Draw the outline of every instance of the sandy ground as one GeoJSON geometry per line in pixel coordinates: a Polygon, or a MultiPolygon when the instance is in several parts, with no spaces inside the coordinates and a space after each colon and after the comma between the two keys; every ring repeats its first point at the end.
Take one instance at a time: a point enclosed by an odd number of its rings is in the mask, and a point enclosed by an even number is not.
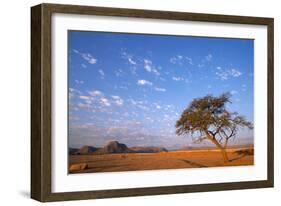
{"type": "Polygon", "coordinates": [[[144,153],[122,154],[89,155],[69,155],[69,167],[73,169],[69,173],[101,172],[127,171],[146,170],[168,169],[187,168],[195,168],[210,167],[227,166],[254,165],[254,155],[243,152],[249,149],[241,148],[239,149],[228,149],[227,152],[230,161],[228,163],[224,163],[222,159],[221,152],[218,150],[204,150],[182,151],[176,151],[156,153],[144,153]],[[80,168],[79,170],[80,165],[84,165],[80,168]]]}

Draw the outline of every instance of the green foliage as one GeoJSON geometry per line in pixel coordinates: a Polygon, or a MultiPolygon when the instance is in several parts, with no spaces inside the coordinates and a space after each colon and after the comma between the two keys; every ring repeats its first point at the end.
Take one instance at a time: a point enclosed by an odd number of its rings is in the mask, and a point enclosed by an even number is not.
{"type": "Polygon", "coordinates": [[[192,101],[188,107],[184,110],[179,119],[176,123],[176,133],[179,135],[183,135],[190,134],[199,133],[199,137],[196,139],[199,141],[206,139],[216,140],[218,143],[225,139],[225,148],[228,140],[236,135],[239,128],[246,127],[252,129],[253,127],[252,123],[246,120],[244,116],[240,116],[235,112],[231,112],[226,109],[226,104],[231,103],[230,98],[231,97],[230,93],[224,93],[217,97],[210,95],[201,98],[197,98],[192,101]]]}

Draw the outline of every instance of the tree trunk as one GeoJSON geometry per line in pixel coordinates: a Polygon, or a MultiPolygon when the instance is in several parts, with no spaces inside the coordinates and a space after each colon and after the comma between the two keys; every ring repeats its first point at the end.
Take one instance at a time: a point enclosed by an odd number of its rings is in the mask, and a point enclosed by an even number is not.
{"type": "Polygon", "coordinates": [[[216,140],[216,138],[211,135],[207,132],[206,133],[206,134],[209,140],[217,146],[221,151],[224,163],[230,162],[229,161],[225,148],[216,140]]]}
{"type": "Polygon", "coordinates": [[[225,148],[220,148],[223,158],[224,162],[225,163],[229,162],[229,161],[225,148]]]}

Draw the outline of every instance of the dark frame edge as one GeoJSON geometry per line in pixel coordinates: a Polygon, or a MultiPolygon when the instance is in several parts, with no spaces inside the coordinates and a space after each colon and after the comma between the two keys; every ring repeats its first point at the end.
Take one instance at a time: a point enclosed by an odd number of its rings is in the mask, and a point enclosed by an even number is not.
{"type": "Polygon", "coordinates": [[[213,22],[222,23],[236,23],[243,24],[264,25],[268,25],[274,18],[266,17],[242,16],[233,15],[213,14],[202,13],[182,12],[177,11],[157,10],[148,10],[127,8],[105,7],[101,7],[81,5],[63,4],[44,3],[40,5],[42,5],[45,9],[49,10],[53,13],[65,13],[69,14],[90,15],[112,16],[119,17],[124,17],[147,18],[164,19],[168,20],[170,19],[174,20],[195,21],[213,22]]]}
{"type": "Polygon", "coordinates": [[[249,189],[268,188],[272,187],[271,181],[266,180],[259,181],[237,182],[224,183],[206,184],[193,185],[171,186],[140,188],[125,189],[109,190],[87,191],[76,192],[72,192],[52,193],[43,201],[45,202],[62,201],[80,200],[95,199],[114,198],[127,197],[142,196],[163,195],[174,194],[189,193],[206,192],[223,191],[232,190],[249,189]]]}
{"type": "Polygon", "coordinates": [[[267,62],[267,82],[267,92],[268,112],[267,116],[268,120],[268,127],[267,136],[268,140],[267,155],[267,162],[268,160],[267,167],[267,178],[271,187],[274,187],[274,19],[272,18],[273,19],[269,19],[269,21],[267,25],[267,55],[268,53],[267,62]]]}
{"type": "Polygon", "coordinates": [[[151,195],[201,192],[242,189],[265,188],[274,186],[274,162],[273,158],[274,154],[273,131],[274,112],[273,85],[273,42],[274,18],[230,16],[225,15],[158,11],[131,9],[125,9],[105,7],[100,7],[54,4],[41,4],[31,8],[31,198],[43,202],[87,199],[108,198],[151,195]],[[89,15],[92,14],[108,16],[122,16],[182,20],[214,22],[239,23],[246,24],[266,25],[268,29],[268,129],[268,175],[267,180],[242,182],[238,182],[207,184],[142,188],[90,191],[72,192],[52,193],[51,188],[51,87],[51,17],[52,13],[68,13],[89,15]]]}
{"type": "Polygon", "coordinates": [[[42,33],[42,8],[40,4],[31,8],[31,198],[41,201],[42,199],[42,176],[41,159],[42,155],[41,146],[42,139],[41,134],[41,85],[41,69],[42,53],[41,49],[42,43],[41,39],[42,33]]]}
{"type": "Polygon", "coordinates": [[[51,60],[51,19],[50,17],[51,11],[42,4],[31,7],[31,186],[31,198],[43,202],[47,200],[51,193],[51,60]]]}

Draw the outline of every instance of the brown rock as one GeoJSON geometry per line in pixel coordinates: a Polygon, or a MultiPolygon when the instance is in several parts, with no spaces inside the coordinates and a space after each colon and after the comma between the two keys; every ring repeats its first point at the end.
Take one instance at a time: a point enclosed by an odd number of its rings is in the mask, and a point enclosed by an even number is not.
{"type": "Polygon", "coordinates": [[[88,168],[88,165],[85,163],[81,163],[79,164],[72,164],[69,169],[70,172],[75,172],[84,170],[88,168]]]}

